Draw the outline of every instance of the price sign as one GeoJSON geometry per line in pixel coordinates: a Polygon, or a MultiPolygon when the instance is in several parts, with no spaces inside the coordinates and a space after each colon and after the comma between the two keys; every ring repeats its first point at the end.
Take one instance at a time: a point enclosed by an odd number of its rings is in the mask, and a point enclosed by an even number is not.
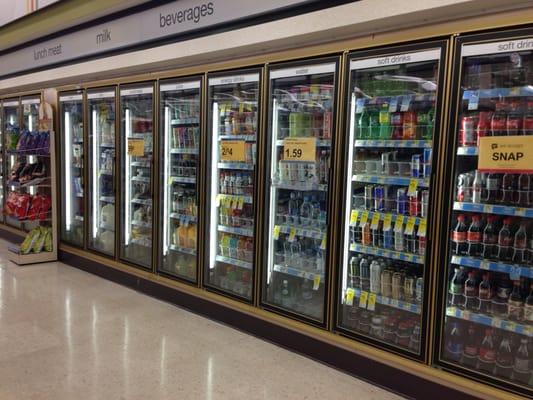
{"type": "Polygon", "coordinates": [[[407,195],[409,196],[413,196],[414,195],[417,188],[418,182],[418,180],[416,179],[410,179],[408,189],[407,195]]]}
{"type": "Polygon", "coordinates": [[[397,216],[395,223],[394,231],[397,232],[402,232],[403,230],[403,226],[404,216],[402,215],[398,215],[400,216],[397,216]]]}
{"type": "Polygon", "coordinates": [[[240,162],[244,162],[246,159],[245,155],[246,151],[245,150],[246,142],[242,140],[225,140],[220,142],[220,159],[223,161],[240,162]]]}
{"type": "Polygon", "coordinates": [[[275,225],[274,227],[273,236],[274,240],[278,240],[279,238],[280,231],[280,227],[279,225],[275,225]]]}
{"type": "Polygon", "coordinates": [[[290,161],[316,161],[316,138],[310,137],[306,138],[286,138],[284,141],[284,149],[283,151],[284,159],[290,161]]]}
{"type": "Polygon", "coordinates": [[[321,242],[320,248],[321,250],[325,250],[326,248],[326,244],[327,240],[326,238],[326,234],[324,234],[324,235],[321,242]]]}
{"type": "Polygon", "coordinates": [[[128,139],[128,143],[127,152],[128,155],[133,156],[143,157],[144,155],[144,139],[128,139]]]}
{"type": "Polygon", "coordinates": [[[361,218],[359,224],[360,227],[363,227],[366,223],[368,219],[369,213],[368,211],[364,211],[361,216],[361,218]]]}
{"type": "Polygon", "coordinates": [[[533,174],[533,167],[531,161],[533,158],[533,136],[486,136],[479,138],[478,170],[484,172],[526,174],[533,174]]]}
{"type": "Polygon", "coordinates": [[[290,231],[288,239],[289,242],[293,242],[295,240],[296,234],[296,230],[294,227],[290,229],[290,231]]]}
{"type": "Polygon", "coordinates": [[[362,308],[366,308],[367,306],[368,296],[368,292],[364,291],[362,291],[359,300],[359,307],[362,308]]]}
{"type": "Polygon", "coordinates": [[[416,217],[409,217],[407,220],[405,231],[406,236],[407,235],[409,235],[413,234],[415,224],[416,220],[416,217]]]}
{"type": "Polygon", "coordinates": [[[376,213],[373,214],[371,222],[371,229],[377,229],[378,227],[379,222],[380,218],[380,214],[376,212],[376,213]]]}
{"type": "Polygon", "coordinates": [[[315,275],[313,281],[313,290],[318,290],[320,285],[321,279],[320,275],[315,275]]]}
{"type": "Polygon", "coordinates": [[[384,215],[383,230],[385,231],[390,230],[392,221],[392,214],[388,213],[384,215]]]}
{"type": "Polygon", "coordinates": [[[367,309],[370,311],[374,311],[375,309],[376,301],[377,297],[375,293],[370,293],[369,297],[368,298],[368,302],[367,309]]]}
{"type": "Polygon", "coordinates": [[[520,280],[520,276],[522,275],[522,271],[520,266],[514,265],[513,265],[510,270],[509,274],[509,278],[514,281],[519,280],[520,280]]]}
{"type": "Polygon", "coordinates": [[[349,306],[351,306],[353,305],[353,301],[355,294],[355,292],[353,288],[348,288],[346,291],[345,300],[345,304],[349,306]]]}
{"type": "Polygon", "coordinates": [[[355,226],[357,222],[358,215],[358,211],[357,210],[353,210],[351,211],[350,220],[350,225],[355,226]]]}
{"type": "Polygon", "coordinates": [[[419,225],[417,235],[420,237],[424,237],[426,236],[427,228],[427,221],[424,217],[424,219],[421,219],[419,225]]]}
{"type": "Polygon", "coordinates": [[[479,94],[476,90],[475,92],[472,92],[468,100],[468,110],[476,110],[478,109],[479,99],[479,94]]]}

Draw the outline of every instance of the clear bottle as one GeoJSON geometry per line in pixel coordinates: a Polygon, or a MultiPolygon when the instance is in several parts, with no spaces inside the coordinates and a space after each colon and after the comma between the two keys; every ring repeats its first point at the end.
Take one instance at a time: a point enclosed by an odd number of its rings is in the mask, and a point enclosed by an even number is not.
{"type": "Polygon", "coordinates": [[[523,320],[524,314],[524,301],[521,293],[520,286],[520,281],[516,279],[513,283],[513,289],[510,295],[507,303],[508,311],[507,313],[510,320],[517,321],[519,322],[523,320]]]}
{"type": "Polygon", "coordinates": [[[299,210],[297,197],[295,192],[291,192],[288,206],[289,218],[289,223],[294,224],[298,224],[299,222],[299,210]]]}
{"type": "Polygon", "coordinates": [[[512,259],[514,263],[523,264],[527,264],[527,239],[526,222],[522,221],[519,228],[515,234],[514,238],[513,249],[513,255],[512,259]]]}
{"type": "Polygon", "coordinates": [[[364,291],[369,291],[370,287],[370,268],[368,258],[365,257],[361,259],[360,263],[361,289],[364,291]]]}
{"type": "Polygon", "coordinates": [[[529,355],[528,346],[528,340],[525,338],[521,338],[520,343],[515,355],[513,367],[514,380],[524,384],[528,384],[531,376],[531,359],[529,355]]]}
{"type": "Polygon", "coordinates": [[[377,294],[380,294],[381,288],[381,266],[378,262],[377,260],[373,260],[370,266],[370,292],[377,294]]]}
{"type": "Polygon", "coordinates": [[[309,225],[311,222],[312,211],[311,208],[311,203],[308,196],[304,196],[304,200],[301,206],[300,207],[300,221],[302,225],[309,225]]]}
{"type": "Polygon", "coordinates": [[[465,308],[468,310],[477,310],[479,307],[479,287],[478,282],[473,271],[470,271],[464,285],[465,308]]]}
{"type": "Polygon", "coordinates": [[[478,369],[482,371],[487,373],[492,374],[494,368],[496,356],[494,343],[493,336],[493,330],[489,328],[485,330],[485,335],[482,340],[481,345],[479,349],[478,364],[478,369]]]}
{"type": "Polygon", "coordinates": [[[479,301],[479,305],[478,312],[489,315],[491,314],[491,304],[493,296],[493,291],[492,286],[490,280],[490,276],[488,273],[484,273],[482,278],[483,278],[479,286],[478,295],[479,301]]]}
{"type": "Polygon", "coordinates": [[[464,291],[464,285],[463,272],[461,268],[454,268],[454,274],[450,282],[449,292],[450,296],[450,303],[454,306],[463,307],[465,302],[464,291]]]}
{"type": "Polygon", "coordinates": [[[480,171],[476,170],[473,182],[472,201],[474,203],[481,203],[482,199],[482,177],[480,171]]]}
{"type": "Polygon", "coordinates": [[[286,308],[292,308],[294,302],[288,280],[284,280],[282,281],[281,290],[281,305],[286,308]]]}
{"type": "Polygon", "coordinates": [[[362,140],[370,138],[369,137],[369,115],[366,109],[366,107],[364,107],[362,111],[356,120],[356,135],[357,139],[362,139],[362,140]]]}
{"type": "Polygon", "coordinates": [[[513,354],[511,349],[510,342],[509,338],[504,336],[501,341],[496,355],[494,374],[501,377],[506,379],[510,379],[513,369],[513,354]]]}

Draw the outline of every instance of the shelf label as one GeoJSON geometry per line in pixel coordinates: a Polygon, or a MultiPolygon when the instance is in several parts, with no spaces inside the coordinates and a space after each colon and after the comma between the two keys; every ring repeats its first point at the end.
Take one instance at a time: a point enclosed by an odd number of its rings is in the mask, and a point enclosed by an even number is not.
{"type": "Polygon", "coordinates": [[[349,306],[351,306],[353,305],[353,301],[355,294],[355,292],[353,288],[348,288],[346,291],[345,300],[345,304],[349,306]]]}
{"type": "Polygon", "coordinates": [[[293,226],[292,228],[291,226],[289,235],[288,240],[290,242],[294,242],[296,235],[296,230],[293,226]]]}
{"type": "Polygon", "coordinates": [[[143,157],[144,155],[144,139],[128,139],[127,153],[131,156],[143,157]]]}
{"type": "Polygon", "coordinates": [[[418,185],[418,180],[416,179],[410,179],[408,189],[407,195],[409,196],[413,196],[414,195],[418,185]]]}
{"type": "Polygon", "coordinates": [[[243,208],[244,202],[244,198],[243,196],[239,196],[238,201],[238,207],[236,207],[240,210],[244,209],[243,208]]]}
{"type": "Polygon", "coordinates": [[[398,97],[392,97],[390,101],[389,108],[389,113],[393,113],[397,111],[398,103],[398,97]]]}
{"type": "Polygon", "coordinates": [[[327,238],[325,233],[324,233],[321,243],[320,248],[321,250],[325,250],[326,248],[327,238]]]}
{"type": "Polygon", "coordinates": [[[371,224],[371,229],[377,229],[378,227],[379,222],[380,218],[380,214],[376,212],[375,212],[372,217],[371,224]]]}
{"type": "Polygon", "coordinates": [[[420,220],[420,221],[417,234],[420,237],[424,237],[426,236],[427,228],[427,220],[424,218],[420,220]]]}
{"type": "Polygon", "coordinates": [[[361,218],[359,224],[360,227],[363,227],[366,223],[368,219],[369,213],[368,211],[364,211],[361,216],[361,218]]]}
{"type": "Polygon", "coordinates": [[[320,275],[315,275],[313,281],[313,290],[318,290],[320,285],[321,279],[320,275]]]}
{"type": "Polygon", "coordinates": [[[352,225],[352,226],[356,225],[358,217],[358,211],[356,210],[352,210],[350,216],[350,225],[352,225]]]}
{"type": "Polygon", "coordinates": [[[314,162],[316,159],[316,138],[312,137],[307,137],[303,138],[288,138],[284,139],[284,160],[293,161],[310,161],[314,162]]]}
{"type": "Polygon", "coordinates": [[[403,226],[404,216],[402,215],[398,215],[396,219],[395,224],[394,231],[397,232],[402,232],[403,230],[403,226]]]}
{"type": "Polygon", "coordinates": [[[280,231],[280,227],[279,225],[275,225],[274,228],[273,232],[273,236],[274,240],[278,240],[279,238],[280,231]]]}
{"type": "Polygon", "coordinates": [[[362,308],[366,308],[367,306],[368,292],[364,291],[361,291],[361,294],[359,300],[359,307],[362,308]]]}
{"type": "Polygon", "coordinates": [[[388,213],[384,215],[383,230],[386,231],[391,229],[392,219],[392,214],[390,213],[388,213]]]}
{"type": "Polygon", "coordinates": [[[220,159],[223,161],[244,162],[246,159],[245,154],[245,150],[246,142],[242,140],[225,140],[220,142],[220,159]]]}
{"type": "Polygon", "coordinates": [[[533,136],[486,136],[479,138],[478,165],[478,170],[485,172],[489,172],[502,173],[506,172],[517,173],[533,173],[533,165],[531,161],[533,158],[533,136]]]}
{"type": "Polygon", "coordinates": [[[370,293],[370,295],[368,297],[368,302],[367,309],[370,311],[374,311],[375,309],[376,301],[377,297],[375,293],[370,293]]]}
{"type": "Polygon", "coordinates": [[[408,111],[411,103],[411,97],[410,95],[407,95],[403,96],[401,104],[400,109],[401,112],[405,112],[408,111]]]}
{"type": "Polygon", "coordinates": [[[478,91],[472,91],[470,94],[468,101],[468,110],[476,110],[478,109],[479,99],[479,95],[478,91]]]}
{"type": "Polygon", "coordinates": [[[356,114],[362,113],[364,109],[365,99],[366,98],[358,98],[356,101],[356,111],[355,109],[356,114]]]}
{"type": "Polygon", "coordinates": [[[520,276],[522,275],[521,267],[520,266],[512,265],[509,272],[509,276],[510,280],[517,281],[515,280],[520,280],[520,276]]]}
{"type": "Polygon", "coordinates": [[[412,235],[413,233],[416,220],[416,217],[410,216],[412,217],[408,217],[405,230],[405,234],[408,235],[412,235]]]}
{"type": "Polygon", "coordinates": [[[238,197],[233,197],[232,199],[232,203],[231,208],[233,209],[237,209],[238,207],[238,197]]]}

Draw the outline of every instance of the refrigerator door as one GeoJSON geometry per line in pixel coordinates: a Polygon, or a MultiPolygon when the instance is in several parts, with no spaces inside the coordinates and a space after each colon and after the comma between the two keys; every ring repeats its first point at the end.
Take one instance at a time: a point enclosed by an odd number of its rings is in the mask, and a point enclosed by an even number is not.
{"type": "Polygon", "coordinates": [[[84,137],[83,96],[81,92],[72,94],[61,94],[59,98],[61,137],[60,143],[61,173],[60,179],[62,196],[61,201],[61,241],[80,247],[84,247],[84,218],[85,210],[84,193],[85,189],[84,174],[84,137]]]}
{"type": "Polygon", "coordinates": [[[162,214],[161,255],[160,271],[193,282],[197,282],[198,226],[198,190],[201,108],[201,79],[173,82],[160,82],[160,126],[162,142],[161,174],[160,183],[162,190],[161,196],[162,204],[161,210],[162,214]]]}
{"type": "Polygon", "coordinates": [[[343,216],[343,237],[337,317],[338,329],[359,339],[422,359],[426,307],[424,287],[428,281],[430,262],[428,242],[432,204],[432,168],[437,162],[431,158],[440,136],[434,121],[439,121],[444,74],[442,63],[445,59],[443,43],[439,42],[421,47],[412,46],[359,55],[355,53],[350,57],[349,68],[347,153],[343,216]]]}
{"type": "Polygon", "coordinates": [[[453,153],[450,157],[448,181],[450,186],[446,236],[449,240],[442,277],[442,324],[440,336],[440,362],[454,370],[458,369],[497,385],[531,395],[533,353],[531,346],[533,335],[533,165],[531,155],[533,143],[533,33],[530,29],[528,36],[512,36],[461,38],[458,43],[457,75],[455,79],[456,96],[453,153]],[[520,154],[524,154],[524,163],[520,162],[520,154]]]}
{"type": "MultiPolygon", "coordinates": [[[[5,180],[2,180],[2,186],[5,182],[5,203],[4,202],[4,185],[1,189],[3,213],[5,216],[6,223],[13,226],[20,227],[20,223],[12,215],[11,209],[3,204],[9,205],[8,200],[15,199],[8,196],[11,192],[16,193],[14,185],[9,185],[11,180],[16,181],[21,169],[19,163],[17,163],[17,156],[16,152],[18,141],[20,137],[20,104],[18,99],[7,99],[3,101],[2,118],[2,143],[5,148],[6,160],[5,164],[6,168],[6,173],[5,180]]],[[[4,163],[2,162],[0,166],[2,169],[2,177],[4,163]]]]}
{"type": "Polygon", "coordinates": [[[151,268],[152,264],[153,212],[152,170],[153,166],[153,85],[128,88],[121,88],[120,93],[121,115],[121,223],[120,258],[145,268],[151,268]]]}
{"type": "Polygon", "coordinates": [[[115,169],[116,151],[115,147],[116,141],[115,133],[116,101],[115,88],[107,88],[87,92],[88,143],[89,164],[88,169],[89,174],[88,211],[88,247],[109,256],[114,256],[115,250],[116,173],[115,169]]]}
{"type": "Polygon", "coordinates": [[[265,273],[263,277],[263,304],[277,310],[322,323],[325,319],[325,311],[328,268],[327,259],[328,204],[331,160],[334,128],[336,87],[338,62],[331,59],[327,61],[272,68],[269,73],[270,98],[269,103],[269,137],[268,155],[269,159],[268,180],[268,223],[264,234],[268,241],[265,273]]]}
{"type": "Polygon", "coordinates": [[[209,196],[208,235],[207,239],[205,284],[222,292],[251,301],[254,277],[254,251],[255,213],[256,199],[254,195],[256,183],[256,145],[258,138],[258,117],[260,73],[247,71],[223,76],[208,76],[209,92],[208,107],[209,117],[208,152],[210,160],[210,174],[208,178],[209,196]]]}

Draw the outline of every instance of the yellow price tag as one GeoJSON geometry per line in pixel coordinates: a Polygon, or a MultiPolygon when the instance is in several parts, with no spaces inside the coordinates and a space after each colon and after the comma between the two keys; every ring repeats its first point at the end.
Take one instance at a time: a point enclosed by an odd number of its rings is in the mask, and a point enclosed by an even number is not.
{"type": "Polygon", "coordinates": [[[224,201],[224,205],[226,208],[230,208],[232,203],[232,197],[230,196],[225,196],[224,201]]]}
{"type": "Polygon", "coordinates": [[[419,237],[424,237],[426,236],[427,226],[427,220],[424,218],[425,219],[421,219],[419,224],[418,231],[417,233],[419,237]]]}
{"type": "Polygon", "coordinates": [[[144,155],[144,139],[128,139],[128,144],[127,151],[128,155],[133,156],[143,157],[144,155]]]}
{"type": "Polygon", "coordinates": [[[407,195],[410,196],[414,195],[417,188],[418,182],[418,180],[416,179],[410,179],[408,189],[407,195]]]}
{"type": "Polygon", "coordinates": [[[241,210],[243,209],[244,202],[244,198],[243,196],[239,196],[238,201],[238,209],[241,210]]]}
{"type": "Polygon", "coordinates": [[[275,225],[274,228],[273,234],[274,240],[278,240],[279,238],[280,231],[280,227],[279,225],[275,225]]]}
{"type": "Polygon", "coordinates": [[[296,234],[296,230],[293,226],[290,230],[288,240],[289,242],[293,242],[295,240],[296,234]]]}
{"type": "Polygon", "coordinates": [[[215,201],[216,208],[217,207],[221,206],[220,205],[222,195],[221,194],[217,194],[215,201]]]}
{"type": "Polygon", "coordinates": [[[399,232],[403,231],[403,226],[404,216],[402,215],[398,215],[396,219],[395,224],[394,230],[395,232],[399,232]]]}
{"type": "Polygon", "coordinates": [[[416,221],[416,217],[409,217],[407,220],[405,231],[406,236],[407,235],[409,235],[413,234],[414,228],[416,221]]]}
{"type": "Polygon", "coordinates": [[[326,248],[327,241],[326,234],[324,234],[324,235],[321,242],[320,248],[321,250],[325,250],[326,248]]]}
{"type": "Polygon", "coordinates": [[[320,285],[321,279],[320,275],[315,275],[313,281],[313,290],[318,290],[320,285]]]}
{"type": "Polygon", "coordinates": [[[225,140],[220,142],[220,160],[224,161],[239,162],[243,162],[246,160],[245,153],[246,142],[242,140],[225,140]]]}
{"type": "Polygon", "coordinates": [[[241,102],[239,105],[239,112],[242,113],[244,112],[244,108],[245,104],[241,102]]]}
{"type": "Polygon", "coordinates": [[[346,291],[345,300],[345,304],[349,306],[351,306],[353,305],[353,301],[355,294],[355,292],[353,288],[348,288],[346,291]]]}
{"type": "Polygon", "coordinates": [[[369,311],[373,311],[375,310],[376,300],[377,297],[375,293],[370,293],[368,297],[368,303],[367,308],[369,311]]]}
{"type": "Polygon", "coordinates": [[[301,138],[286,138],[284,141],[284,148],[283,152],[285,160],[294,161],[316,161],[316,138],[312,137],[303,137],[301,138]]]}
{"type": "Polygon", "coordinates": [[[380,218],[380,214],[376,212],[375,212],[372,217],[371,224],[371,229],[377,229],[378,227],[379,222],[380,218]]]}
{"type": "Polygon", "coordinates": [[[369,213],[368,211],[364,211],[361,216],[359,224],[360,227],[363,227],[366,223],[368,219],[369,213]]]}
{"type": "Polygon", "coordinates": [[[238,208],[238,204],[239,200],[238,197],[233,197],[232,199],[232,203],[231,208],[234,209],[238,208]]]}
{"type": "Polygon", "coordinates": [[[392,214],[388,213],[384,215],[383,229],[384,231],[389,230],[390,230],[392,222],[392,214]]]}
{"type": "Polygon", "coordinates": [[[358,212],[357,210],[353,210],[351,211],[350,220],[350,225],[354,226],[355,224],[356,226],[358,216],[358,212]]]}
{"type": "Polygon", "coordinates": [[[367,307],[368,293],[369,292],[363,291],[362,290],[359,300],[359,307],[361,308],[365,308],[367,307]]]}

